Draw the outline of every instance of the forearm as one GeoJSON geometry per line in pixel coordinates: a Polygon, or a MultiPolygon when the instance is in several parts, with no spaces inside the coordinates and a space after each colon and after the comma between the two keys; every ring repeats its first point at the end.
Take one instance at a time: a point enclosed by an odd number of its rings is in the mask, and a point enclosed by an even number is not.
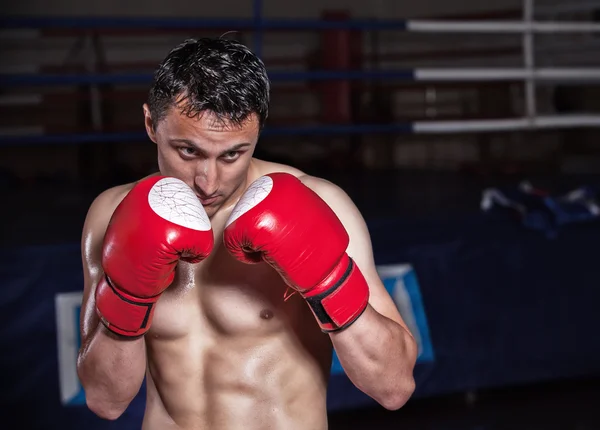
{"type": "Polygon", "coordinates": [[[348,328],[340,332],[335,332],[330,334],[333,345],[347,376],[357,387],[388,409],[399,409],[410,397],[414,389],[413,369],[416,359],[416,344],[408,331],[396,322],[379,314],[369,305],[364,313],[348,328]]]}
{"type": "Polygon", "coordinates": [[[85,391],[87,405],[96,414],[107,419],[115,419],[119,417],[139,391],[145,374],[146,364],[145,342],[143,336],[130,339],[113,334],[99,322],[97,328],[84,343],[80,351],[77,365],[78,375],[85,391]]]}

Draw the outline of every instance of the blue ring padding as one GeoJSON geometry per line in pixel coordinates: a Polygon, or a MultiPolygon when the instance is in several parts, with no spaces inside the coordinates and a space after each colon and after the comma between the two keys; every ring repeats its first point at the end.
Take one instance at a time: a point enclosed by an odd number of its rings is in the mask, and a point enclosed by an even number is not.
{"type": "MultiPolygon", "coordinates": [[[[4,86],[27,85],[70,85],[93,84],[149,84],[153,78],[153,74],[33,74],[0,74],[0,85],[4,86]]],[[[270,72],[268,78],[272,81],[284,82],[313,80],[341,80],[392,79],[408,80],[413,81],[417,79],[415,70],[411,69],[403,70],[371,70],[364,71],[358,70],[352,71],[319,71],[297,72],[270,72]]]]}
{"type": "Polygon", "coordinates": [[[159,18],[110,17],[57,17],[51,18],[16,16],[0,18],[0,28],[70,29],[115,29],[119,28],[128,29],[171,29],[175,30],[188,29],[229,29],[233,30],[246,29],[299,30],[332,29],[374,30],[381,29],[407,30],[408,20],[385,20],[367,19],[331,21],[327,20],[287,19],[282,18],[258,20],[252,19],[232,19],[226,18],[212,19],[190,18],[175,18],[171,19],[159,18]]]}
{"type": "MultiPolygon", "coordinates": [[[[129,133],[93,133],[71,134],[39,135],[24,135],[20,136],[0,135],[0,146],[68,144],[103,143],[142,141],[148,140],[146,132],[131,132],[129,133]]],[[[398,123],[396,124],[333,125],[313,126],[296,127],[298,126],[265,128],[261,135],[265,136],[281,136],[322,135],[364,134],[395,133],[410,134],[414,133],[413,123],[398,123]]]]}
{"type": "Polygon", "coordinates": [[[139,141],[143,141],[148,139],[147,133],[141,132],[132,132],[130,133],[83,133],[44,135],[18,135],[14,136],[6,135],[0,135],[0,146],[33,145],[70,144],[101,143],[113,143],[139,141]]]}
{"type": "Polygon", "coordinates": [[[0,74],[0,85],[4,86],[25,85],[70,85],[93,84],[145,84],[150,82],[153,78],[153,74],[32,74],[0,74]]]}
{"type": "Polygon", "coordinates": [[[371,124],[349,125],[333,125],[311,126],[297,127],[293,126],[287,127],[264,128],[263,135],[275,136],[280,135],[327,135],[350,134],[364,134],[395,133],[410,134],[414,133],[413,123],[398,123],[394,124],[371,124]]]}
{"type": "Polygon", "coordinates": [[[412,69],[405,69],[403,70],[369,70],[331,71],[324,70],[322,71],[296,72],[273,72],[269,73],[269,78],[273,81],[290,81],[313,80],[338,80],[340,79],[349,80],[384,79],[417,80],[416,71],[412,69]]]}

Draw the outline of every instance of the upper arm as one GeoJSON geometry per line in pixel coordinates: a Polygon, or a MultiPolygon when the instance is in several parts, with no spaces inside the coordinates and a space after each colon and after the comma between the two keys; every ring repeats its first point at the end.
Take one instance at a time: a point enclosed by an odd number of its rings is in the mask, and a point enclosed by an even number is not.
{"type": "Polygon", "coordinates": [[[96,287],[103,274],[103,270],[101,265],[103,240],[111,217],[116,207],[125,195],[123,187],[116,187],[105,191],[97,196],[88,210],[82,231],[81,244],[81,249],[84,283],[80,322],[81,337],[84,342],[97,326],[99,321],[95,311],[95,301],[94,297],[96,287]]]}
{"type": "Polygon", "coordinates": [[[300,178],[304,184],[317,193],[331,208],[338,217],[348,233],[350,240],[347,250],[348,255],[352,258],[361,271],[369,286],[370,293],[369,302],[372,308],[382,315],[396,322],[409,331],[390,295],[389,295],[378,274],[374,259],[371,240],[367,225],[361,213],[351,199],[342,189],[328,181],[318,178],[305,176],[300,178]]]}

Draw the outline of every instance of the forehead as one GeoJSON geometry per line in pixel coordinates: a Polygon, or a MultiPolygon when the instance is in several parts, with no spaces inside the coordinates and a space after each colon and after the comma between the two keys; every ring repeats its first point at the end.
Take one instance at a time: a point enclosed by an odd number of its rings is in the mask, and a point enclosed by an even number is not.
{"type": "Polygon", "coordinates": [[[209,111],[205,111],[195,116],[189,116],[179,108],[173,107],[168,110],[166,116],[162,119],[157,127],[157,131],[168,136],[166,138],[203,138],[209,140],[219,140],[242,139],[248,142],[252,142],[256,140],[259,132],[259,120],[257,114],[252,114],[240,124],[220,118],[214,113],[209,111]]]}

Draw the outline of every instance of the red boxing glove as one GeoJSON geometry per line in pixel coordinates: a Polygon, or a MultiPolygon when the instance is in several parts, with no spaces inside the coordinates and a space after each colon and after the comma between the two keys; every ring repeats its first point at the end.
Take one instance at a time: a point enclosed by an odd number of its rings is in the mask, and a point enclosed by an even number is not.
{"type": "Polygon", "coordinates": [[[119,205],[113,214],[104,237],[102,264],[105,275],[97,287],[95,296],[97,313],[102,321],[109,330],[124,336],[141,336],[150,328],[156,303],[162,293],[173,281],[177,264],[181,260],[193,263],[200,262],[211,253],[214,243],[213,233],[209,219],[194,191],[182,181],[169,177],[151,177],[136,184],[119,205]]]}
{"type": "Polygon", "coordinates": [[[294,176],[286,173],[274,173],[262,177],[253,182],[235,207],[230,216],[224,232],[224,243],[229,252],[239,260],[248,263],[254,263],[263,260],[276,269],[288,285],[297,291],[305,298],[323,331],[328,332],[344,329],[354,322],[367,307],[369,295],[368,285],[359,269],[346,253],[349,237],[344,227],[332,210],[319,196],[294,176]]]}

